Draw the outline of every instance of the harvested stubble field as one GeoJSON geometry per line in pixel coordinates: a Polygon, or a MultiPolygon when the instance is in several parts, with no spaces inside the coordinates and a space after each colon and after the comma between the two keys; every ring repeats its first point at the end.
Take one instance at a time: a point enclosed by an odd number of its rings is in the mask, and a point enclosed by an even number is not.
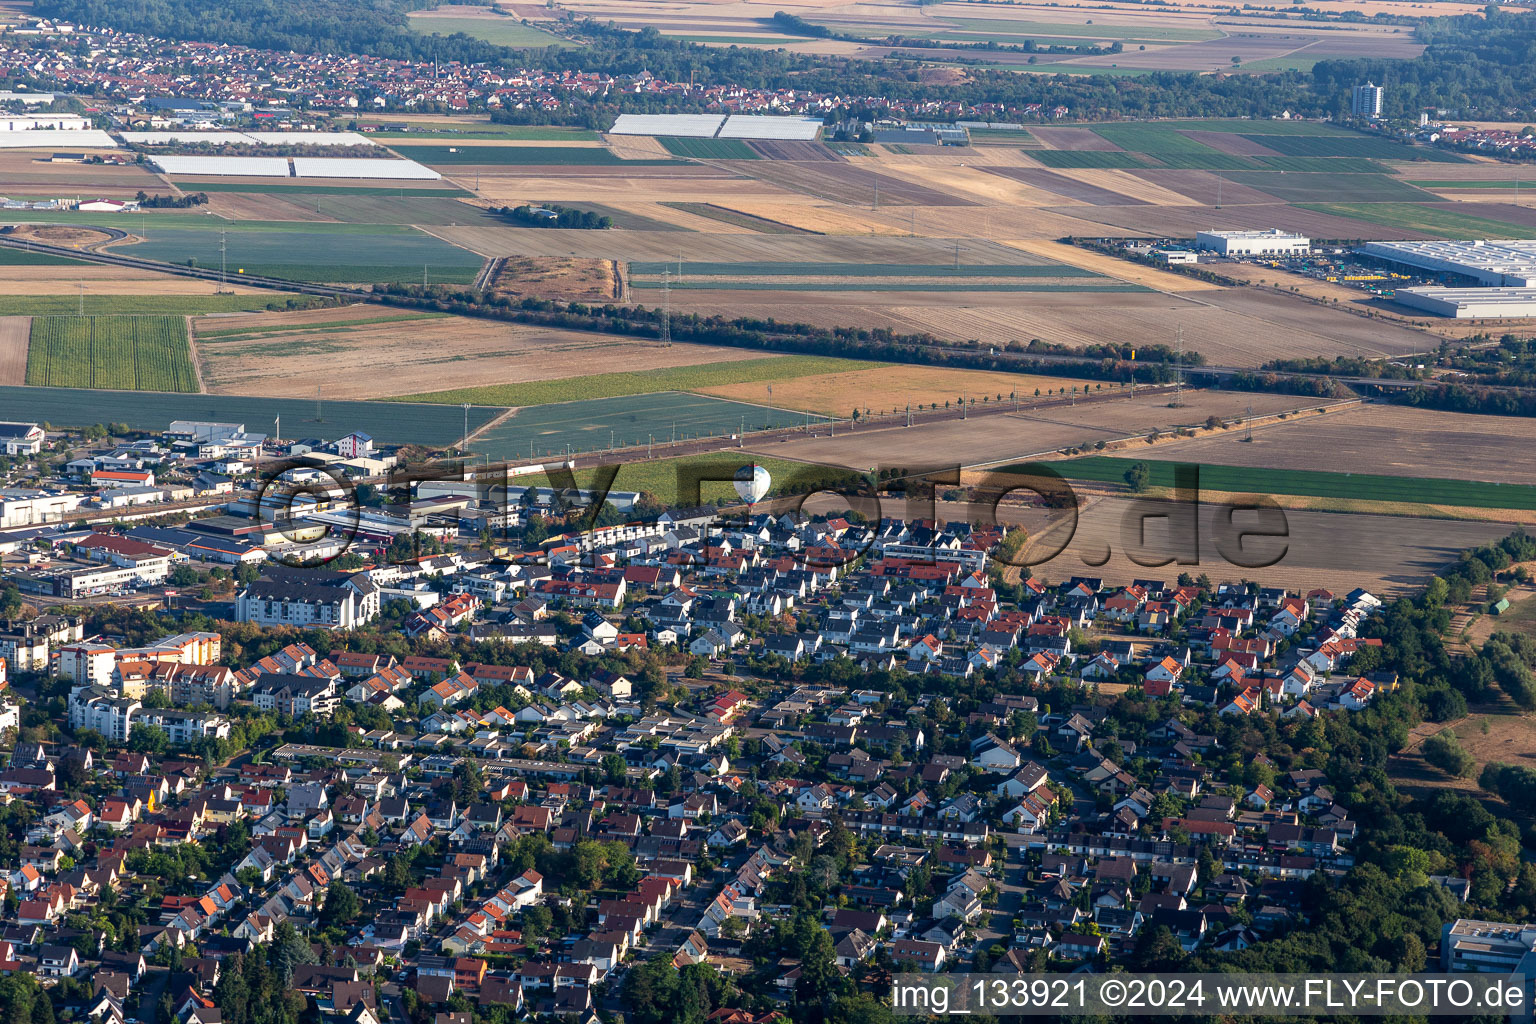
{"type": "Polygon", "coordinates": [[[622,297],[624,281],[616,260],[575,257],[510,257],[498,264],[490,284],[490,290],[496,294],[517,298],[531,297],[602,303],[614,301],[622,297]]]}
{"type": "Polygon", "coordinates": [[[973,398],[1002,396],[1006,405],[1011,394],[1017,393],[1022,401],[1030,401],[1035,393],[1095,385],[1082,380],[904,365],[897,365],[767,382],[741,383],[699,389],[704,393],[723,398],[751,401],[832,416],[849,417],[854,409],[870,409],[877,415],[904,410],[909,405],[916,409],[935,403],[958,402],[962,394],[973,398]],[[770,397],[766,388],[771,383],[773,389],[770,397]]]}
{"type": "Polygon", "coordinates": [[[800,234],[815,233],[783,223],[731,210],[714,204],[687,202],[670,202],[661,205],[677,211],[710,221],[709,230],[721,231],[720,225],[754,233],[773,234],[800,234]]]}
{"type": "MultiPolygon", "coordinates": [[[[426,390],[496,387],[514,391],[516,382],[543,381],[589,374],[594,367],[623,365],[640,373],[671,370],[696,364],[761,359],[761,354],[750,350],[688,345],[664,346],[657,342],[584,332],[572,332],[445,316],[412,322],[351,323],[310,318],[288,330],[269,329],[283,323],[281,313],[261,322],[263,330],[227,336],[198,334],[198,350],[207,387],[216,393],[282,397],[313,397],[318,383],[327,397],[342,399],[384,398],[426,390]],[[348,365],[347,373],[317,372],[317,366],[348,365]]],[[[232,327],[224,317],[199,319],[198,330],[223,331],[232,327]]],[[[464,399],[479,404],[504,404],[464,399]]]]}
{"type": "Polygon", "coordinates": [[[1285,202],[1303,203],[1330,202],[1356,202],[1365,203],[1430,201],[1431,194],[1415,188],[1398,179],[1382,174],[1344,173],[1340,174],[1273,171],[1254,171],[1234,170],[1221,172],[1224,177],[1267,193],[1285,202]]]}
{"type": "MultiPolygon", "coordinates": [[[[1323,586],[1341,593],[1359,586],[1392,598],[1421,588],[1431,575],[1453,562],[1462,550],[1495,540],[1510,530],[1506,524],[1286,510],[1287,536],[1281,541],[1250,540],[1243,550],[1249,557],[1281,556],[1273,566],[1262,570],[1266,584],[1304,591],[1323,586]]],[[[1134,551],[1142,561],[1132,561],[1128,545],[1139,542],[1139,514],[1146,511],[1178,514],[1182,509],[1167,502],[1137,503],[1127,499],[1090,497],[1080,512],[1075,534],[1060,556],[1032,568],[1032,574],[1054,581],[1088,573],[1118,585],[1148,576],[1149,566],[1179,550],[1169,543],[1167,514],[1145,519],[1146,538],[1134,551]]],[[[1178,571],[1209,574],[1216,581],[1251,578],[1257,570],[1230,565],[1216,548],[1218,506],[1205,505],[1200,512],[1199,567],[1177,566],[1178,571]]],[[[1002,518],[1022,522],[1029,530],[1035,550],[1043,553],[1066,540],[1066,528],[1038,509],[1009,510],[1002,518]]]]}
{"type": "Polygon", "coordinates": [[[31,321],[29,317],[0,317],[0,385],[21,385],[26,383],[27,360],[31,321]]]}
{"type": "Polygon", "coordinates": [[[790,190],[854,206],[875,205],[877,190],[879,203],[927,206],[970,206],[976,204],[971,200],[876,171],[863,164],[761,160],[741,165],[739,169],[757,179],[790,190]]]}
{"type": "Polygon", "coordinates": [[[1250,403],[1258,415],[1298,408],[1303,402],[1294,396],[1207,391],[1186,392],[1184,407],[1168,409],[1168,396],[1123,396],[1107,401],[1044,408],[904,427],[904,417],[889,417],[847,430],[840,424],[835,438],[823,430],[819,435],[765,446],[757,450],[799,460],[863,469],[873,465],[934,465],[952,461],[974,466],[1055,453],[1063,448],[1144,435],[1150,431],[1202,424],[1210,414],[1228,418],[1240,415],[1250,403]]]}
{"type": "Polygon", "coordinates": [[[1536,466],[1526,455],[1536,443],[1536,423],[1523,418],[1455,413],[1382,404],[1371,404],[1256,427],[1251,444],[1241,442],[1242,432],[1237,430],[1149,447],[1143,458],[1283,470],[1323,470],[1366,474],[1457,479],[1536,486],[1536,466]]]}
{"type": "MultiPolygon", "coordinates": [[[[1380,240],[1431,237],[1420,233],[1410,233],[1365,221],[1349,219],[1300,207],[1276,204],[1247,206],[1234,205],[1224,200],[1219,216],[1223,228],[1263,230],[1273,228],[1303,233],[1314,239],[1380,240]]],[[[1192,237],[1198,231],[1210,228],[1214,212],[1207,206],[1190,205],[1171,207],[1146,206],[1133,208],[1105,207],[1071,207],[1061,211],[1081,220],[1109,227],[1114,231],[1079,231],[1092,237],[1102,233],[1130,237],[1192,237]]]]}
{"type": "MultiPolygon", "coordinates": [[[[76,263],[67,269],[39,266],[7,266],[0,276],[0,295],[17,296],[55,295],[78,297],[83,282],[88,297],[100,294],[127,296],[214,296],[220,293],[218,282],[176,277],[105,265],[76,263]]],[[[272,292],[231,283],[224,289],[241,295],[262,296],[262,303],[270,299],[272,292]]]]}
{"type": "MultiPolygon", "coordinates": [[[[408,396],[413,401],[515,406],[519,407],[574,402],[667,392],[702,391],[711,387],[748,382],[766,383],[881,366],[885,364],[818,356],[761,356],[749,350],[735,350],[741,357],[733,360],[701,361],[658,368],[645,372],[628,371],[583,375],[566,374],[563,378],[529,384],[434,392],[408,396]]],[[[685,354],[695,349],[706,354],[722,351],[712,346],[680,345],[675,347],[685,354]]]]}
{"type": "Polygon", "coordinates": [[[1145,201],[1088,183],[1077,176],[1071,176],[1048,170],[1017,167],[983,167],[984,171],[1014,179],[1074,201],[1096,206],[1141,206],[1149,204],[1145,201]]]}

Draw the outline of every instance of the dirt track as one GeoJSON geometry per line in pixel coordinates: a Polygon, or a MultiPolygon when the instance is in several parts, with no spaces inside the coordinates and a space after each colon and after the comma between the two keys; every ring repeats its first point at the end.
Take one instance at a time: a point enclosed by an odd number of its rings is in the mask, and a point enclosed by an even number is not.
{"type": "Polygon", "coordinates": [[[31,318],[20,316],[0,317],[0,385],[24,385],[25,381],[31,318]]]}

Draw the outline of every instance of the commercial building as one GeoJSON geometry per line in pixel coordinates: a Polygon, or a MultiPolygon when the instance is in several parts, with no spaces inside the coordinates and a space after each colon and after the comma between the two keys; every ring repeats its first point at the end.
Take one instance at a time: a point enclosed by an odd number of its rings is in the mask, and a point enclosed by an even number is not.
{"type": "Polygon", "coordinates": [[[44,431],[35,423],[0,421],[0,449],[8,456],[39,454],[46,437],[44,431]]]}
{"type": "Polygon", "coordinates": [[[83,495],[75,493],[15,488],[0,488],[0,528],[9,528],[61,521],[66,515],[75,511],[80,507],[83,495]]]}
{"type": "Polygon", "coordinates": [[[1272,229],[1265,231],[1235,230],[1210,230],[1197,232],[1196,248],[1231,256],[1276,255],[1305,255],[1310,249],[1310,238],[1272,229]]]}
{"type": "Polygon", "coordinates": [[[1472,919],[1460,919],[1442,926],[1441,970],[1456,973],[1493,973],[1506,974],[1523,972],[1525,967],[1536,966],[1536,924],[1496,922],[1472,919]]]}
{"type": "Polygon", "coordinates": [[[1375,118],[1381,116],[1383,107],[1383,88],[1369,81],[1365,84],[1354,86],[1352,93],[1351,112],[1353,116],[1375,118]]]}
{"type": "Polygon", "coordinates": [[[1396,289],[1395,299],[1398,303],[1441,316],[1455,318],[1513,318],[1536,317],[1536,288],[1507,288],[1497,287],[1477,288],[1413,287],[1396,289]]]}
{"type": "Polygon", "coordinates": [[[1536,239],[1509,240],[1417,241],[1369,242],[1357,248],[1355,253],[1398,265],[1432,273],[1460,276],[1485,287],[1536,288],[1536,239]]]}

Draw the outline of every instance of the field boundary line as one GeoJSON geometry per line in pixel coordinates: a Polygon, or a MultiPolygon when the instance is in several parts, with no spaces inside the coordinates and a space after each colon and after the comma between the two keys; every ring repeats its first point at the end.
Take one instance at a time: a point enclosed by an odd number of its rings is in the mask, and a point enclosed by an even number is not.
{"type": "Polygon", "coordinates": [[[196,386],[196,393],[203,394],[207,393],[204,380],[200,354],[195,338],[191,314],[183,317],[185,325],[189,355],[193,367],[196,386]]]}

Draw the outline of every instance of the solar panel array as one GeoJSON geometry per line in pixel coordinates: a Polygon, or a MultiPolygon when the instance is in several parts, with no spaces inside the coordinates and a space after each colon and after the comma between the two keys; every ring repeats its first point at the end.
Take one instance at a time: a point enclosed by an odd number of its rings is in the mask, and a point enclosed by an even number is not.
{"type": "Polygon", "coordinates": [[[90,149],[109,149],[118,148],[118,143],[104,131],[91,129],[73,130],[24,129],[0,132],[0,148],[42,148],[66,151],[90,149]]]}
{"type": "Polygon", "coordinates": [[[711,138],[715,136],[726,118],[722,115],[669,114],[659,115],[637,114],[622,114],[618,118],[608,134],[662,137],[682,137],[711,138]]]}
{"type": "Polygon", "coordinates": [[[343,178],[404,180],[437,180],[442,177],[439,173],[415,161],[399,159],[341,158],[294,157],[292,161],[296,177],[343,178]]]}
{"type": "Polygon", "coordinates": [[[281,177],[290,177],[289,160],[283,157],[177,156],[164,155],[152,157],[153,161],[165,173],[175,175],[247,176],[252,177],[281,177]]]}
{"type": "Polygon", "coordinates": [[[814,141],[823,126],[822,119],[801,117],[749,115],[732,115],[725,122],[717,137],[726,138],[791,141],[814,141]]]}

